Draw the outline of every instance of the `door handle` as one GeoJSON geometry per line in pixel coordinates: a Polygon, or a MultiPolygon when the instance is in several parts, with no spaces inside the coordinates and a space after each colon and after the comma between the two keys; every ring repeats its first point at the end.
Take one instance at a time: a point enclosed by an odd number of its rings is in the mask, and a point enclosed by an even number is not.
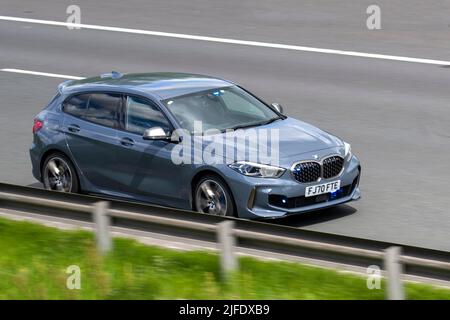
{"type": "Polygon", "coordinates": [[[124,146],[133,146],[135,143],[132,139],[128,138],[122,138],[120,141],[120,143],[124,146]]]}
{"type": "Polygon", "coordinates": [[[78,125],[72,124],[68,126],[68,130],[71,132],[75,133],[80,131],[80,127],[78,125]]]}

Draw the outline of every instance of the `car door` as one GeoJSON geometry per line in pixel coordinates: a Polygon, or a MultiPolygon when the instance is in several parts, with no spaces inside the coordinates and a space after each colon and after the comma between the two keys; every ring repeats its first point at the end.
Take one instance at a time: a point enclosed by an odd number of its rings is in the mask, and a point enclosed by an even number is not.
{"type": "Polygon", "coordinates": [[[81,172],[81,180],[82,188],[86,191],[98,193],[104,193],[113,195],[120,191],[115,174],[117,169],[116,164],[115,146],[117,142],[117,136],[119,124],[119,113],[122,102],[122,94],[99,92],[94,92],[92,93],[78,94],[71,97],[63,103],[64,118],[63,123],[64,130],[68,147],[76,164],[81,172]]]}
{"type": "Polygon", "coordinates": [[[182,165],[177,165],[172,162],[171,155],[174,143],[167,141],[156,141],[144,140],[142,136],[145,130],[154,127],[162,127],[168,134],[172,128],[169,122],[156,103],[144,98],[135,96],[125,96],[122,121],[123,130],[119,132],[120,147],[117,153],[118,168],[117,173],[123,183],[122,192],[137,199],[170,206],[185,207],[189,202],[180,190],[183,186],[183,178],[182,165]]]}

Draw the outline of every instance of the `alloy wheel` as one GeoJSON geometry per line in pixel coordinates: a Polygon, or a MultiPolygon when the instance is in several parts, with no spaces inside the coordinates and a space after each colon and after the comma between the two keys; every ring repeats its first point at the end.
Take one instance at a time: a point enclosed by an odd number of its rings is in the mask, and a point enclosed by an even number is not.
{"type": "Polygon", "coordinates": [[[227,212],[227,200],[225,192],[221,185],[215,181],[211,180],[204,180],[197,188],[195,200],[196,208],[199,212],[213,214],[221,216],[225,216],[227,212]]]}
{"type": "Polygon", "coordinates": [[[44,187],[49,190],[64,192],[72,192],[73,176],[70,167],[67,162],[63,159],[59,157],[52,157],[46,164],[44,170],[44,187]]]}

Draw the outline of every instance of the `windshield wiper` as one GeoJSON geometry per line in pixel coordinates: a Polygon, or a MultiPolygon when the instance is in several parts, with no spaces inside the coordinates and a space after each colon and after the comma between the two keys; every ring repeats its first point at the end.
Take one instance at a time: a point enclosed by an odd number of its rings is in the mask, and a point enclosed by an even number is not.
{"type": "Polygon", "coordinates": [[[277,117],[269,119],[269,120],[260,124],[261,125],[266,125],[271,123],[277,120],[282,119],[284,119],[280,116],[277,116],[277,117]]]}
{"type": "Polygon", "coordinates": [[[231,128],[229,129],[234,130],[242,129],[246,128],[258,126],[265,125],[269,124],[275,121],[283,118],[279,116],[277,116],[277,117],[269,119],[269,120],[261,122],[254,123],[248,124],[238,125],[231,128]]]}

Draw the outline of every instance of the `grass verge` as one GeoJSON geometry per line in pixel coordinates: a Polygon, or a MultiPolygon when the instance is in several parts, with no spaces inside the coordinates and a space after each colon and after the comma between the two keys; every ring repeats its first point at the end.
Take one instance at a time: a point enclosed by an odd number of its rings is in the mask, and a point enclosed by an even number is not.
{"type": "MultiPolygon", "coordinates": [[[[181,252],[143,245],[133,240],[118,238],[114,240],[114,250],[106,256],[99,255],[95,249],[93,234],[85,231],[64,231],[26,222],[22,222],[0,219],[0,299],[384,299],[384,281],[380,290],[368,290],[366,284],[366,279],[329,270],[285,262],[267,262],[245,257],[240,259],[240,271],[231,276],[228,282],[221,280],[218,264],[218,255],[206,252],[181,252]],[[67,279],[70,275],[65,272],[70,265],[80,266],[81,274],[81,290],[69,290],[66,285],[67,279]]],[[[419,284],[407,283],[406,294],[408,299],[450,299],[450,290],[419,284]]]]}

